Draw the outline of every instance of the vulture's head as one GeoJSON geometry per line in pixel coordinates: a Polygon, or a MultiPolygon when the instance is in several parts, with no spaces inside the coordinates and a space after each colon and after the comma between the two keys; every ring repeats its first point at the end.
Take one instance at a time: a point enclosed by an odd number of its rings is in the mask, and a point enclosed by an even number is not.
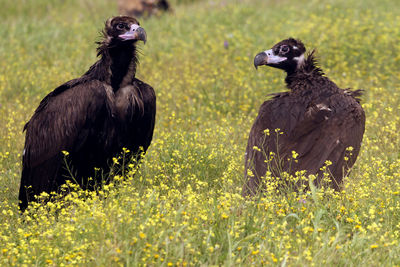
{"type": "Polygon", "coordinates": [[[265,65],[285,70],[287,73],[293,72],[298,68],[304,63],[304,55],[306,50],[302,42],[293,38],[289,38],[280,42],[276,44],[270,49],[260,53],[255,56],[254,60],[254,64],[256,68],[261,65],[265,65]]]}
{"type": "Polygon", "coordinates": [[[135,43],[140,40],[145,43],[147,39],[145,30],[141,27],[139,23],[135,18],[127,16],[116,16],[108,19],[105,25],[105,29],[103,31],[104,36],[105,40],[108,44],[113,44],[115,45],[123,43],[135,43]]]}

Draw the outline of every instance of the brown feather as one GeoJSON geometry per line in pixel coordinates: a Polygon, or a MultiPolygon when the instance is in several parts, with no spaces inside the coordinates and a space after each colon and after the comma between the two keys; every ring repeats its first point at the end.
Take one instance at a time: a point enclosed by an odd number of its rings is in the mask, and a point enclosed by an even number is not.
{"type": "Polygon", "coordinates": [[[21,211],[27,208],[28,202],[34,200],[34,196],[44,192],[49,193],[56,190],[67,180],[72,178],[64,163],[64,150],[69,152],[68,160],[73,170],[74,179],[82,188],[93,189],[93,183],[89,183],[89,177],[95,178],[94,183],[102,184],[102,177],[95,174],[94,167],[101,168],[106,176],[110,169],[110,160],[115,156],[125,147],[131,151],[131,155],[137,157],[141,147],[146,151],[151,142],[154,128],[156,107],[156,100],[154,91],[152,87],[135,78],[136,69],[138,61],[136,53],[136,41],[121,41],[118,37],[121,33],[116,26],[119,23],[126,23],[128,30],[131,24],[139,24],[134,18],[126,17],[115,17],[107,21],[104,31],[104,40],[99,43],[98,52],[100,58],[82,77],[70,81],[58,87],[41,101],[33,116],[25,126],[26,136],[19,198],[21,211]]]}
{"type": "Polygon", "coordinates": [[[262,187],[261,178],[267,171],[271,171],[273,176],[278,177],[284,171],[294,175],[296,171],[306,170],[308,174],[314,174],[318,176],[316,184],[321,182],[322,173],[321,169],[327,161],[331,161],[332,165],[328,167],[333,179],[331,186],[338,191],[344,177],[353,165],[358,155],[365,127],[365,115],[358,98],[362,94],[361,90],[352,91],[340,89],[324,75],[322,70],[317,66],[313,50],[305,60],[300,67],[284,65],[278,67],[287,71],[286,83],[290,91],[274,94],[273,98],[264,102],[260,108],[259,113],[251,129],[246,150],[245,165],[245,173],[246,183],[243,188],[243,195],[253,195],[262,187]],[[268,165],[265,161],[271,152],[279,156],[280,161],[274,160],[268,165]],[[345,149],[349,147],[353,148],[352,154],[346,162],[343,158],[349,154],[345,149]],[[293,150],[298,153],[297,163],[291,160],[293,150]],[[278,127],[283,134],[278,135],[274,132],[278,127]],[[270,137],[264,134],[264,129],[269,129],[270,137]],[[252,149],[256,146],[262,151],[252,149]],[[247,176],[249,170],[253,175],[247,176]]]}

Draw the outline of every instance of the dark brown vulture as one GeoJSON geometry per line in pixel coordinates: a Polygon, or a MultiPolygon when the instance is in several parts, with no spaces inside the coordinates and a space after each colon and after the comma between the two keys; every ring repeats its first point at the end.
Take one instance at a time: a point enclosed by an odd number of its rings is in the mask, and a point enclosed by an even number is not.
{"type": "Polygon", "coordinates": [[[158,14],[162,11],[170,11],[171,9],[170,5],[167,0],[117,0],[119,12],[121,15],[125,15],[138,17],[143,16],[149,16],[153,15],[158,14]]]}
{"type": "Polygon", "coordinates": [[[50,192],[55,191],[68,180],[72,180],[70,170],[75,180],[82,188],[93,189],[93,183],[100,183],[103,176],[109,172],[113,157],[119,154],[124,147],[131,151],[130,156],[136,156],[141,147],[146,151],[151,142],[155,123],[156,103],[155,93],[152,87],[136,78],[135,74],[138,63],[136,43],[140,40],[146,43],[146,33],[135,18],[124,16],[109,18],[103,31],[104,37],[97,48],[99,59],[82,77],[69,81],[58,87],[44,98],[30,120],[25,126],[26,136],[22,162],[23,166],[19,196],[21,210],[25,210],[29,202],[34,200],[34,196],[44,192],[50,192]],[[62,151],[70,152],[67,158],[70,172],[64,163],[65,159],[62,151]],[[102,169],[103,175],[94,172],[96,167],[102,169]],[[87,177],[93,177],[92,183],[87,177]]]}
{"type": "MultiPolygon", "coordinates": [[[[317,175],[316,185],[320,185],[323,174],[321,169],[327,160],[332,163],[328,168],[331,178],[331,186],[336,190],[340,190],[340,186],[344,177],[353,165],[358,155],[365,127],[365,115],[358,98],[361,94],[361,90],[352,91],[348,89],[340,89],[330,80],[316,64],[313,51],[305,56],[306,49],[301,41],[291,38],[278,43],[269,50],[257,54],[254,60],[255,67],[265,65],[284,70],[288,74],[285,80],[289,91],[275,94],[271,99],[264,102],[261,106],[257,117],[251,129],[245,156],[245,174],[246,182],[241,193],[245,196],[254,194],[264,186],[260,179],[269,171],[273,177],[279,177],[283,171],[293,175],[298,171],[305,170],[307,174],[313,174],[317,175]],[[293,150],[298,154],[296,160],[292,156],[293,150]],[[279,129],[280,134],[274,130],[279,129]]],[[[294,185],[296,190],[300,188],[301,182],[294,185]]]]}

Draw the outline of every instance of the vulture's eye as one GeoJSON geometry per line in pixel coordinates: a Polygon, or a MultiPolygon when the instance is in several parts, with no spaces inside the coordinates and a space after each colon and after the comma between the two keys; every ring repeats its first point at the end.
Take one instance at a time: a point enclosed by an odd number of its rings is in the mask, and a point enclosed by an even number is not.
{"type": "Polygon", "coordinates": [[[283,54],[287,53],[288,51],[289,53],[289,46],[285,45],[282,45],[280,49],[280,52],[283,54]]]}
{"type": "Polygon", "coordinates": [[[120,24],[117,24],[116,28],[119,30],[123,30],[125,27],[126,26],[122,23],[118,23],[120,24]]]}

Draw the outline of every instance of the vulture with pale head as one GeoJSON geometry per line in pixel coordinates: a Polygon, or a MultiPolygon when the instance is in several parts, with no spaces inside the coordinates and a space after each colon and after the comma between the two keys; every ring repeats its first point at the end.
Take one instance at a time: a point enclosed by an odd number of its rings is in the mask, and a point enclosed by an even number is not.
{"type": "Polygon", "coordinates": [[[26,138],[22,161],[22,173],[19,197],[21,211],[25,210],[29,202],[35,200],[34,196],[44,192],[49,193],[56,190],[69,179],[78,183],[84,189],[93,189],[95,184],[101,184],[103,177],[107,177],[113,157],[117,156],[123,148],[129,149],[129,157],[137,157],[141,150],[146,151],[151,143],[155,121],[156,107],[156,98],[153,88],[135,77],[138,61],[136,45],[138,41],[146,42],[146,33],[135,18],[124,16],[117,16],[107,20],[103,33],[103,38],[97,49],[99,59],[82,77],[66,82],[47,95],[41,102],[31,118],[25,126],[26,138]],[[65,158],[63,151],[67,151],[69,155],[65,158]],[[100,174],[94,169],[101,169],[100,174]]]}
{"type": "MultiPolygon", "coordinates": [[[[263,189],[262,177],[268,173],[274,177],[280,177],[284,171],[294,176],[297,171],[305,170],[307,175],[312,174],[316,175],[315,185],[320,185],[323,174],[322,168],[327,161],[332,164],[326,167],[331,179],[330,186],[339,191],[343,180],[355,162],[359,152],[365,127],[365,115],[358,98],[361,94],[362,90],[341,89],[326,76],[321,69],[317,66],[313,51],[306,56],[306,49],[302,42],[293,38],[289,38],[278,43],[270,49],[256,55],[254,62],[255,68],[265,65],[283,70],[287,73],[285,81],[289,91],[273,94],[272,99],[265,101],[261,106],[257,117],[250,131],[245,159],[245,176],[246,182],[241,193],[245,196],[252,195],[263,189]]],[[[298,189],[303,182],[293,185],[298,189]]]]}

